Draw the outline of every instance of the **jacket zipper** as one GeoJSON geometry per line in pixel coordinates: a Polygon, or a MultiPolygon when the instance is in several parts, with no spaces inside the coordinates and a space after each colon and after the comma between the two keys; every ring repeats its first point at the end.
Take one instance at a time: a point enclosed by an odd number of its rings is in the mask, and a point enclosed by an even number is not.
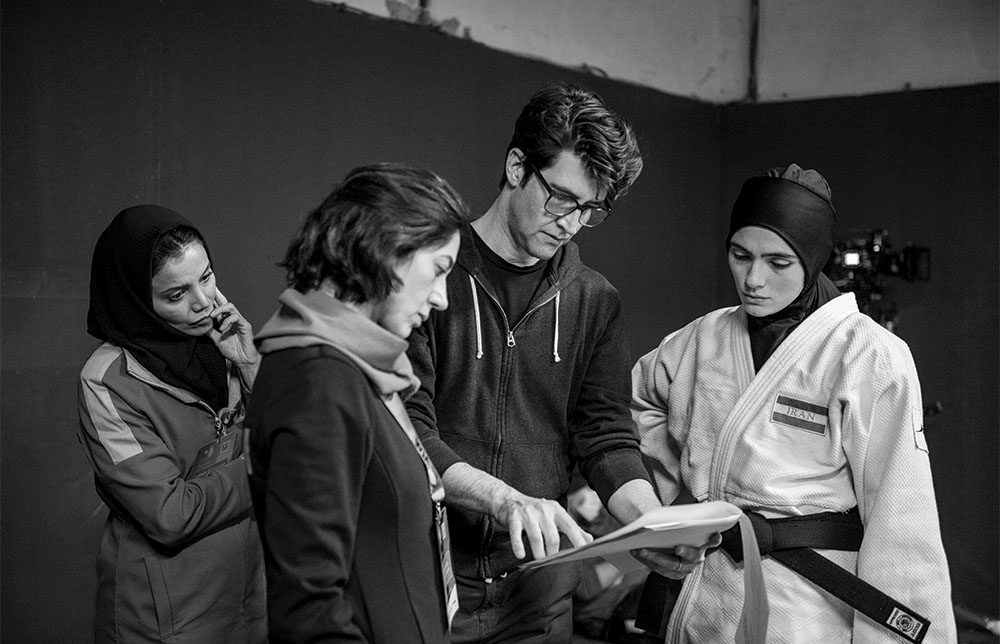
{"type": "MultiPolygon", "coordinates": [[[[513,334],[513,329],[510,328],[509,321],[505,312],[499,301],[480,279],[477,274],[473,274],[476,283],[481,287],[483,291],[496,306],[503,319],[507,336],[507,348],[513,348],[516,344],[513,334]]],[[[496,452],[499,453],[502,440],[502,433],[498,431],[496,452]]],[[[489,521],[492,525],[492,520],[489,521]]]]}
{"type": "MultiPolygon", "coordinates": [[[[509,320],[499,301],[480,279],[477,274],[473,274],[473,278],[483,291],[496,306],[500,313],[504,322],[506,333],[506,343],[508,348],[513,348],[516,344],[514,332],[529,316],[554,299],[558,290],[554,293],[528,310],[513,328],[510,327],[509,320]]],[[[498,451],[502,436],[498,433],[498,451]]]]}
{"type": "Polygon", "coordinates": [[[196,398],[190,401],[186,401],[175,394],[174,389],[161,383],[152,381],[132,372],[128,372],[130,376],[152,387],[170,395],[187,404],[194,404],[209,412],[212,417],[217,437],[222,436],[222,429],[223,423],[221,418],[209,404],[201,400],[196,398]]]}
{"type": "Polygon", "coordinates": [[[509,320],[499,301],[479,278],[477,274],[473,274],[473,278],[491,300],[495,303],[503,318],[507,336],[507,346],[512,347],[516,346],[516,342],[513,333],[529,316],[550,302],[554,299],[559,289],[554,293],[528,310],[513,328],[510,327],[509,320]]]}
{"type": "Polygon", "coordinates": [[[556,293],[553,294],[530,309],[523,315],[521,319],[514,327],[508,331],[508,346],[510,347],[514,346],[514,340],[513,331],[517,329],[529,316],[542,307],[552,301],[555,297],[556,293]]]}
{"type": "MultiPolygon", "coordinates": [[[[472,273],[473,278],[483,291],[496,306],[501,315],[504,322],[506,333],[506,343],[508,348],[512,348],[517,345],[514,336],[514,332],[529,316],[542,307],[553,300],[560,289],[556,288],[556,292],[527,311],[513,328],[510,327],[509,320],[502,306],[499,301],[480,279],[478,274],[472,273]]],[[[487,518],[487,529],[484,539],[483,547],[485,547],[492,538],[494,530],[494,520],[491,518],[487,518]]],[[[502,441],[502,432],[498,431],[497,440],[496,454],[499,454],[502,441]]],[[[491,578],[492,576],[492,571],[487,571],[491,578]]],[[[486,565],[484,562],[484,570],[486,565]]]]}

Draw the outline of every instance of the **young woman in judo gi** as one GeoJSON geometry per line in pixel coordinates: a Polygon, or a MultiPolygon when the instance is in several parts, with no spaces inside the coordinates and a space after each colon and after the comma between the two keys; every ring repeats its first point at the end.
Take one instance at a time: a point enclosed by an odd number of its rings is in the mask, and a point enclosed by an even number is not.
{"type": "MultiPolygon", "coordinates": [[[[657,348],[641,358],[633,369],[633,415],[641,433],[643,450],[663,503],[725,500],[745,510],[754,522],[770,607],[767,642],[955,642],[947,562],[942,545],[922,419],[921,388],[907,344],[859,311],[853,293],[841,294],[821,271],[832,251],[835,216],[828,184],[818,172],[793,165],[746,180],[733,208],[726,250],[741,305],[713,311],[664,338],[657,348]]],[[[655,619],[669,642],[732,642],[743,601],[743,574],[738,535],[724,535],[724,543],[673,592],[661,593],[675,604],[655,619]]]]}

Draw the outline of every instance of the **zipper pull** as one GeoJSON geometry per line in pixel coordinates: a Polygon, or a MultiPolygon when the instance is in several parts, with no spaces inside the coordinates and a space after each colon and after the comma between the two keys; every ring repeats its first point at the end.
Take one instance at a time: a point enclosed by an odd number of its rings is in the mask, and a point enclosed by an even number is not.
{"type": "Polygon", "coordinates": [[[514,347],[516,343],[515,342],[514,336],[512,331],[508,331],[507,340],[507,346],[510,347],[514,347]]]}
{"type": "Polygon", "coordinates": [[[214,421],[217,436],[222,436],[222,431],[223,423],[221,419],[216,415],[214,421]]]}

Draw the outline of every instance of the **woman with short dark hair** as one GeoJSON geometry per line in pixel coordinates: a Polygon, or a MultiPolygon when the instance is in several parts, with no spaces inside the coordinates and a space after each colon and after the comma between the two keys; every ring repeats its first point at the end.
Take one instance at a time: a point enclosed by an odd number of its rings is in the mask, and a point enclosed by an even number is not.
{"type": "Polygon", "coordinates": [[[260,360],[249,323],[219,290],[205,239],[185,218],[166,208],[144,204],[121,211],[101,235],[93,253],[87,332],[102,341],[81,371],[79,392],[80,438],[93,469],[98,493],[110,510],[99,550],[95,641],[100,642],[262,642],[266,640],[263,563],[241,451],[244,397],[250,392],[260,360]]]}
{"type": "Polygon", "coordinates": [[[378,164],[354,169],[306,219],[284,257],[290,287],[279,297],[280,307],[257,336],[263,361],[249,415],[251,430],[251,486],[260,522],[268,580],[269,620],[271,643],[314,641],[442,642],[447,638],[450,617],[457,602],[451,567],[441,481],[408,420],[402,401],[418,384],[406,355],[407,337],[432,311],[448,307],[445,280],[456,260],[460,226],[468,211],[462,199],[445,181],[428,171],[401,164],[378,164]]]}

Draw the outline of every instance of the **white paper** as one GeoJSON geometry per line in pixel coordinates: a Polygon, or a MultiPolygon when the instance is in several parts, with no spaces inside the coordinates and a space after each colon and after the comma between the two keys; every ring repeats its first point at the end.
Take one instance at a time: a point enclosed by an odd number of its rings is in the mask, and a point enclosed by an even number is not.
{"type": "Polygon", "coordinates": [[[552,555],[523,564],[520,568],[533,568],[559,563],[583,560],[598,557],[604,558],[618,568],[623,574],[643,566],[629,555],[629,551],[641,548],[672,548],[678,545],[700,546],[706,542],[713,533],[724,531],[736,524],[743,511],[726,501],[710,501],[712,502],[666,506],[652,510],[633,522],[588,544],[564,550],[552,555]]]}

